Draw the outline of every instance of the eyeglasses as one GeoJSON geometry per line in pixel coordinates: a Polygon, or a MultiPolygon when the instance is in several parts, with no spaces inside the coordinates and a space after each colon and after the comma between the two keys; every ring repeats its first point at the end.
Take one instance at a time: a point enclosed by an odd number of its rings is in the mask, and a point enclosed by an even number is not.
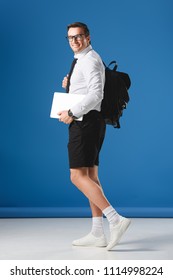
{"type": "Polygon", "coordinates": [[[78,35],[71,36],[67,36],[66,39],[70,42],[74,41],[72,40],[75,39],[73,40],[77,41],[75,40],[80,41],[84,38],[82,36],[86,35],[84,34],[76,34],[78,35]]]}

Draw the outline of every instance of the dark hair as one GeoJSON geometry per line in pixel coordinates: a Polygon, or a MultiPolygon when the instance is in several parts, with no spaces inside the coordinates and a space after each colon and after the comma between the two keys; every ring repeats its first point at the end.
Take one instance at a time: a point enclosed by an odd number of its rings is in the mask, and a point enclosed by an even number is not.
{"type": "Polygon", "coordinates": [[[83,28],[84,33],[87,37],[90,33],[89,30],[86,24],[79,22],[75,22],[73,23],[68,25],[67,27],[67,31],[71,28],[78,27],[83,28]]]}

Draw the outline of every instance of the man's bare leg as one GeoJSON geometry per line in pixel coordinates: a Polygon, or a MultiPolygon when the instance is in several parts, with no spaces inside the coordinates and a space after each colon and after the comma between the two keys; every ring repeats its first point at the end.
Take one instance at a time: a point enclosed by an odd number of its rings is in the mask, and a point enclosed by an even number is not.
{"type": "MultiPolygon", "coordinates": [[[[103,217],[103,213],[102,212],[95,204],[90,201],[89,201],[92,214],[92,226],[91,233],[96,237],[100,237],[104,235],[103,217]]],[[[100,188],[102,189],[102,187],[99,180],[98,173],[98,166],[95,166],[88,169],[88,175],[92,181],[93,180],[96,184],[97,183],[100,188]]]]}
{"type": "MultiPolygon", "coordinates": [[[[88,175],[92,181],[94,181],[102,190],[102,187],[99,180],[98,173],[98,166],[93,166],[95,167],[88,168],[88,175]]],[[[92,217],[102,217],[102,212],[95,204],[90,201],[89,201],[91,209],[92,215],[92,217]]]]}
{"type": "MultiPolygon", "coordinates": [[[[70,169],[71,175],[71,180],[74,185],[88,198],[90,202],[97,206],[101,211],[101,212],[110,205],[108,201],[104,195],[103,191],[99,184],[93,181],[89,176],[89,168],[86,167],[82,168],[70,169]]],[[[97,211],[96,209],[95,207],[95,211],[97,211]]]]}
{"type": "Polygon", "coordinates": [[[107,246],[107,250],[111,250],[119,241],[122,236],[127,229],[130,223],[130,220],[123,217],[120,217],[113,207],[110,204],[106,198],[101,187],[98,177],[98,171],[95,166],[93,169],[89,168],[83,168],[71,169],[71,180],[76,187],[89,199],[91,207],[93,217],[99,218],[101,213],[105,215],[108,220],[110,227],[110,240],[108,246],[104,235],[100,236],[101,237],[96,237],[91,233],[84,237],[80,239],[73,241],[73,245],[80,246],[94,246],[103,247],[107,246]]]}
{"type": "Polygon", "coordinates": [[[103,247],[107,246],[107,242],[104,234],[103,223],[103,216],[102,211],[97,205],[96,206],[92,200],[91,202],[91,196],[90,196],[92,191],[89,188],[93,188],[95,189],[93,195],[98,195],[98,192],[101,199],[102,199],[107,201],[104,196],[98,177],[98,168],[99,167],[95,166],[92,168],[82,168],[81,173],[79,170],[79,175],[76,176],[83,177],[80,179],[82,180],[77,183],[72,174],[71,178],[73,183],[76,185],[76,184],[80,183],[77,186],[88,198],[89,200],[92,213],[92,228],[90,233],[82,238],[81,238],[77,240],[73,241],[73,245],[80,246],[94,246],[103,247]],[[88,186],[86,191],[84,184],[89,185],[88,189],[88,186]],[[84,185],[80,188],[80,184],[84,185]]]}

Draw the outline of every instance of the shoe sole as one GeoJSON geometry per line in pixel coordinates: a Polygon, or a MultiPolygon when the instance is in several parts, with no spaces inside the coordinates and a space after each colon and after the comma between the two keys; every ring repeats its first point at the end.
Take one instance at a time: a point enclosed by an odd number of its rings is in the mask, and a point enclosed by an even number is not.
{"type": "Polygon", "coordinates": [[[101,243],[102,242],[98,243],[100,242],[95,242],[95,245],[94,243],[92,244],[90,243],[86,244],[88,243],[84,244],[73,241],[72,245],[74,246],[89,247],[107,247],[108,243],[106,241],[101,243]]]}
{"type": "Polygon", "coordinates": [[[85,237],[83,241],[83,237],[82,239],[76,240],[75,239],[72,243],[73,246],[91,247],[107,247],[108,243],[107,243],[106,239],[102,238],[99,238],[91,241],[86,239],[85,237]]]}
{"type": "Polygon", "coordinates": [[[90,244],[86,245],[79,244],[81,245],[77,244],[74,244],[72,243],[73,246],[80,247],[107,247],[107,244],[103,245],[88,245],[90,244]]]}

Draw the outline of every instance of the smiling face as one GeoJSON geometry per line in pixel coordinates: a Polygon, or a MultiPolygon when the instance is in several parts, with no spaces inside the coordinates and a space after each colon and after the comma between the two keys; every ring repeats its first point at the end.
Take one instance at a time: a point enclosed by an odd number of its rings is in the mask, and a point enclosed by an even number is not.
{"type": "Polygon", "coordinates": [[[87,37],[84,33],[84,32],[83,28],[79,27],[70,27],[68,31],[68,38],[70,46],[74,53],[78,53],[82,51],[87,47],[89,46],[90,42],[90,37],[88,34],[87,37]]]}

